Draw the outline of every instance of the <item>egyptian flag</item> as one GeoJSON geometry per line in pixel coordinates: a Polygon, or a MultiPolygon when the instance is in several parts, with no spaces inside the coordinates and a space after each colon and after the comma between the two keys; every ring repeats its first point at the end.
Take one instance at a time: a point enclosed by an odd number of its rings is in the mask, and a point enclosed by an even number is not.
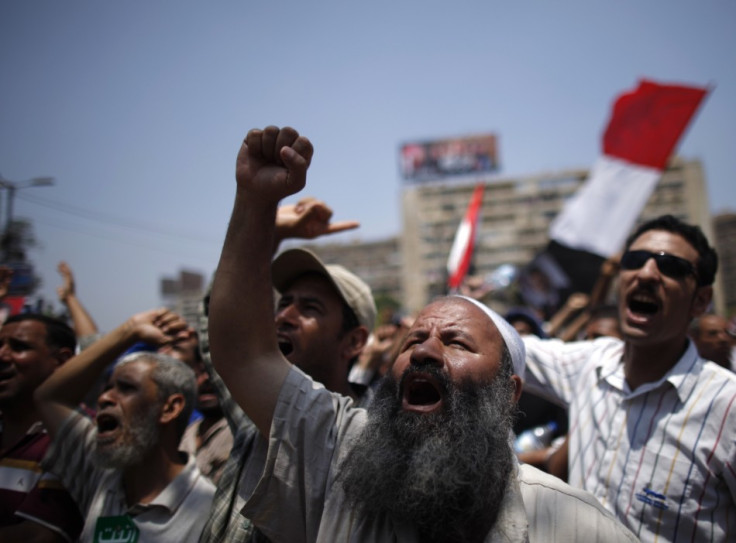
{"type": "Polygon", "coordinates": [[[626,239],[659,180],[673,151],[698,107],[709,89],[677,85],[665,85],[642,79],[637,88],[619,96],[614,103],[611,118],[603,136],[603,154],[593,166],[588,179],[550,225],[550,244],[546,252],[549,262],[541,262],[555,269],[557,285],[570,292],[590,292],[598,276],[598,271],[602,262],[622,249],[626,239]]]}
{"type": "Polygon", "coordinates": [[[470,266],[473,253],[479,213],[482,204],[484,189],[484,185],[480,182],[474,190],[465,216],[458,228],[450,253],[447,264],[449,291],[454,292],[459,288],[470,266]]]}

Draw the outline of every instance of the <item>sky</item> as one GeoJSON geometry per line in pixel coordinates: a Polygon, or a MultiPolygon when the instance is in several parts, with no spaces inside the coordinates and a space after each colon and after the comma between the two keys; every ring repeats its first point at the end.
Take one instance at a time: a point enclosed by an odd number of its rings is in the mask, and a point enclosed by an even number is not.
{"type": "MultiPolygon", "coordinates": [[[[54,176],[54,186],[21,188],[16,192],[13,217],[30,219],[39,245],[28,253],[43,281],[39,295],[56,303],[57,263],[65,259],[75,272],[78,295],[102,330],[112,329],[134,313],[161,305],[158,281],[183,269],[197,271],[209,278],[215,269],[233,201],[235,155],[249,128],[291,125],[313,142],[315,153],[304,194],[321,198],[334,209],[334,220],[360,220],[360,229],[335,236],[329,241],[379,240],[401,233],[398,149],[404,142],[491,132],[498,135],[502,178],[590,166],[600,154],[600,140],[615,96],[636,86],[640,78],[713,88],[677,148],[682,157],[702,160],[713,213],[736,209],[736,1],[626,0],[615,2],[563,1],[329,1],[235,2],[152,1],[28,0],[0,2],[0,174],[19,185],[36,176],[54,176]]],[[[2,194],[0,216],[5,220],[6,194],[2,194]]]]}

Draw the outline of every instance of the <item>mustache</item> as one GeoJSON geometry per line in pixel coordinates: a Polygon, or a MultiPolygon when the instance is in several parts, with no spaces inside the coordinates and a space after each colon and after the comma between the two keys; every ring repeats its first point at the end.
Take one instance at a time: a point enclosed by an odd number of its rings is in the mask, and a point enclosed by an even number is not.
{"type": "MultiPolygon", "coordinates": [[[[403,390],[405,381],[409,376],[418,375],[424,375],[431,376],[437,383],[443,396],[446,396],[455,386],[445,371],[434,365],[423,365],[419,366],[411,365],[404,370],[398,381],[397,388],[400,395],[403,390]]],[[[396,379],[389,372],[385,378],[392,380],[396,379]]]]}

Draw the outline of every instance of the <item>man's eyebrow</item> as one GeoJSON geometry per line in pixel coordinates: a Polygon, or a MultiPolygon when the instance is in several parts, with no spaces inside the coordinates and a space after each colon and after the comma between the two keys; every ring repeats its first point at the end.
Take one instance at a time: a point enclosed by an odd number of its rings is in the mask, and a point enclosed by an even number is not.
{"type": "Polygon", "coordinates": [[[315,296],[302,296],[300,299],[301,302],[308,303],[315,303],[321,305],[319,306],[324,306],[325,304],[322,298],[315,296]]]}
{"type": "Polygon", "coordinates": [[[469,341],[475,342],[475,337],[461,328],[451,328],[447,328],[440,333],[443,338],[460,338],[465,339],[469,341]]]}
{"type": "Polygon", "coordinates": [[[421,328],[416,328],[411,330],[410,330],[406,333],[404,337],[406,338],[413,337],[417,337],[427,336],[429,332],[425,329],[421,328]]]}

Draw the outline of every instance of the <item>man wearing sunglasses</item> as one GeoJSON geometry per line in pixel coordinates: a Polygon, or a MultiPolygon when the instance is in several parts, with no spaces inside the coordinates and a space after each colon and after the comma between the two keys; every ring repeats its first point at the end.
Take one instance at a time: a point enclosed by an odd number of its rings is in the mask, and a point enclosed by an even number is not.
{"type": "Polygon", "coordinates": [[[687,338],[690,321],[705,312],[711,300],[713,282],[717,268],[717,255],[699,228],[667,215],[642,224],[628,239],[621,263],[618,306],[623,340],[606,337],[587,342],[563,343],[557,340],[525,339],[527,357],[526,388],[567,407],[570,418],[569,449],[569,484],[591,491],[603,503],[643,541],[723,541],[736,539],[736,376],[718,365],[700,358],[694,344],[687,338]]]}

